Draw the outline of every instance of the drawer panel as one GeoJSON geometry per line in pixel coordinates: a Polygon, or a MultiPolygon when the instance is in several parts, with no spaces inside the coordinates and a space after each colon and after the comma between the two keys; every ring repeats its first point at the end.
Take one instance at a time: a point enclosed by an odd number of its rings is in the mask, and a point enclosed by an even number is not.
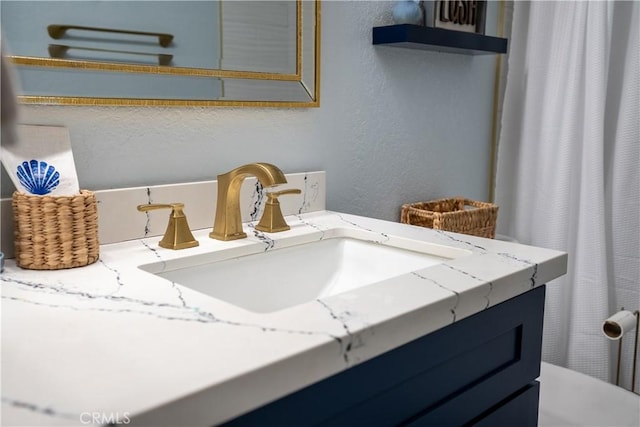
{"type": "Polygon", "coordinates": [[[446,421],[446,413],[456,413],[456,426],[475,419],[492,407],[528,385],[539,376],[545,288],[542,286],[407,344],[230,421],[227,426],[303,426],[326,425],[331,427],[360,425],[383,426],[413,423],[432,412],[446,421]],[[463,397],[473,390],[480,390],[482,398],[467,402],[463,397]],[[454,401],[467,403],[451,405],[454,401]]]}
{"type": "MultiPolygon", "coordinates": [[[[518,363],[520,356],[522,330],[519,326],[490,340],[471,350],[444,362],[433,369],[426,370],[396,386],[353,407],[344,413],[327,421],[324,425],[329,427],[361,425],[396,425],[401,423],[412,413],[433,411],[442,402],[446,402],[457,395],[492,376],[504,372],[508,373],[511,366],[518,363]]],[[[441,422],[433,425],[446,425],[441,422]]],[[[489,402],[494,405],[498,400],[489,402]]]]}

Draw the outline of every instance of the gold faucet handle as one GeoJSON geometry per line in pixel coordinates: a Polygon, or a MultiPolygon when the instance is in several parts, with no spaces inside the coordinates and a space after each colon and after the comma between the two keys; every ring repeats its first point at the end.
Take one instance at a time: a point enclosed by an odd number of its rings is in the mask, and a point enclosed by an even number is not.
{"type": "Polygon", "coordinates": [[[168,225],[163,238],[159,243],[159,247],[176,250],[194,247],[199,245],[199,243],[192,234],[188,225],[186,217],[183,210],[184,208],[184,203],[171,203],[169,204],[154,204],[138,205],[137,210],[141,212],[145,212],[153,210],[164,209],[171,209],[168,225]]]}
{"type": "Polygon", "coordinates": [[[289,230],[290,228],[284,219],[278,199],[278,196],[290,194],[301,194],[301,189],[287,189],[274,192],[267,192],[267,199],[262,217],[259,223],[255,228],[258,230],[266,232],[279,232],[289,230]]]}
{"type": "Polygon", "coordinates": [[[302,191],[299,189],[287,189],[279,191],[269,192],[266,193],[268,198],[269,199],[273,200],[274,198],[277,202],[277,198],[282,195],[291,194],[301,194],[302,191]]]}

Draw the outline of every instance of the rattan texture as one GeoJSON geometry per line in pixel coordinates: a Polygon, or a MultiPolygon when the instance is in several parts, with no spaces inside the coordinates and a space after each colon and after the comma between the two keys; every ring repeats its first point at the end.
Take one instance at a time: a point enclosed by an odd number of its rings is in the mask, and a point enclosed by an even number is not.
{"type": "Polygon", "coordinates": [[[460,197],[453,197],[402,205],[401,213],[401,222],[407,224],[483,237],[494,238],[498,211],[498,206],[491,203],[476,201],[460,197]]]}
{"type": "Polygon", "coordinates": [[[15,227],[15,248],[16,264],[21,268],[40,270],[50,270],[80,267],[96,262],[99,257],[98,224],[97,202],[94,193],[83,189],[78,196],[34,196],[14,191],[12,199],[13,215],[15,227]]]}

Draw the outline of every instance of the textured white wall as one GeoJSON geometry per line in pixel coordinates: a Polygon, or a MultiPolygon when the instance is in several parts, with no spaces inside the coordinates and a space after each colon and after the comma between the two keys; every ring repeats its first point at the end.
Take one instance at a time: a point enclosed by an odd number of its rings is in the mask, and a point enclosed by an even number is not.
{"type": "MultiPolygon", "coordinates": [[[[461,195],[480,200],[487,199],[493,85],[495,56],[477,57],[371,46],[372,26],[390,24],[391,2],[372,1],[324,1],[322,5],[322,40],[321,107],[313,109],[77,107],[65,106],[25,106],[21,117],[24,123],[65,125],[69,128],[81,186],[91,190],[216,179],[216,175],[248,162],[262,161],[274,163],[288,173],[315,170],[327,170],[327,209],[397,221],[402,203],[455,195],[461,195]]],[[[3,196],[10,196],[9,180],[3,178],[3,196]]]]}

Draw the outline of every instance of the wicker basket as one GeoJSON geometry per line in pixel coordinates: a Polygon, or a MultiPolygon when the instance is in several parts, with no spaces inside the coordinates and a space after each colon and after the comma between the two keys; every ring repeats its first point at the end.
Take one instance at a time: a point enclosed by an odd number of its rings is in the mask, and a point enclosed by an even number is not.
{"type": "Polygon", "coordinates": [[[12,202],[15,227],[15,248],[16,264],[21,268],[40,270],[52,270],[84,266],[95,262],[99,259],[98,222],[97,205],[95,195],[90,191],[82,190],[78,196],[35,196],[14,192],[12,202]]]}
{"type": "Polygon", "coordinates": [[[459,197],[455,197],[402,205],[401,222],[435,229],[455,232],[489,238],[494,238],[498,209],[498,205],[471,200],[459,197]]]}

